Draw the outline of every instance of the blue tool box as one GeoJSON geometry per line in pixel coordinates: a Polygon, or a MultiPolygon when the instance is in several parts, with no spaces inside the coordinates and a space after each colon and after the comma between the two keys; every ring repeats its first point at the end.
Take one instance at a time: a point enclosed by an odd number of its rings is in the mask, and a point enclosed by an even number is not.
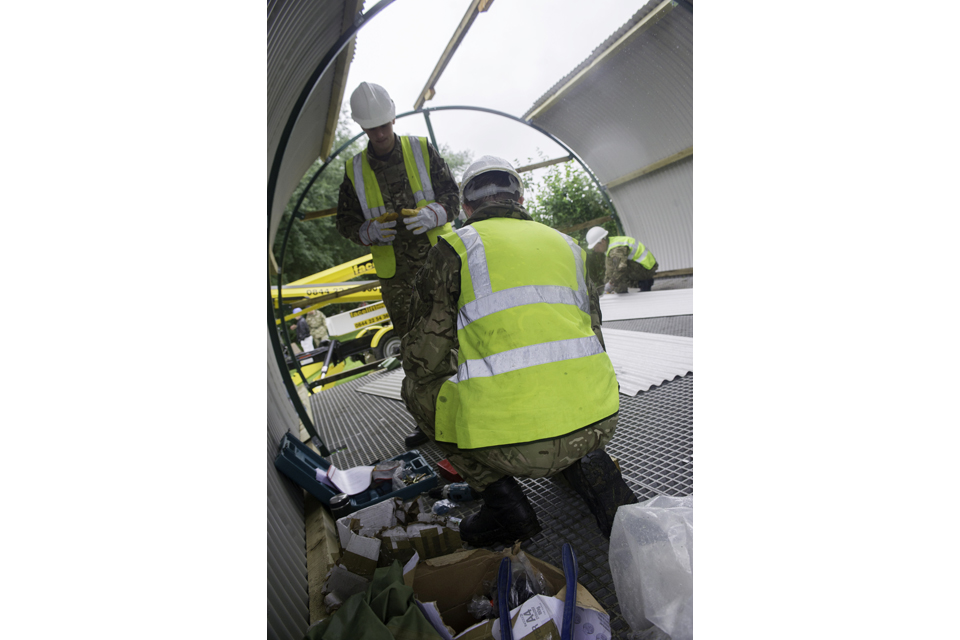
{"type": "MultiPolygon", "coordinates": [[[[330,486],[316,480],[316,468],[327,470],[331,463],[287,432],[282,439],[279,452],[275,460],[275,467],[329,508],[331,498],[337,495],[337,491],[330,486]]],[[[350,505],[346,513],[350,513],[392,498],[410,499],[438,485],[438,476],[416,449],[388,459],[390,461],[403,461],[405,468],[411,468],[414,474],[426,474],[425,478],[400,490],[392,491],[392,485],[389,481],[350,497],[350,505]]]]}

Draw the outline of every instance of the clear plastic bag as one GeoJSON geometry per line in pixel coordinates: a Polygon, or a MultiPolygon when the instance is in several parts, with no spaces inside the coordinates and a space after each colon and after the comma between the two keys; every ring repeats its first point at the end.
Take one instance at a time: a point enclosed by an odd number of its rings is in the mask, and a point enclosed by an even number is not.
{"type": "Polygon", "coordinates": [[[693,497],[660,496],[638,504],[622,506],[618,509],[612,528],[609,550],[609,563],[617,597],[624,618],[636,634],[650,629],[651,623],[669,635],[672,640],[692,640],[693,608],[692,582],[693,578],[693,497]]]}
{"type": "Polygon", "coordinates": [[[475,595],[467,605],[468,612],[475,618],[479,620],[493,618],[494,604],[490,599],[483,596],[475,595]]]}
{"type": "MultiPolygon", "coordinates": [[[[540,571],[531,564],[525,554],[521,551],[511,559],[511,569],[512,575],[510,592],[508,596],[508,605],[511,610],[519,606],[527,600],[536,595],[544,595],[551,596],[555,594],[540,571]]],[[[490,593],[493,609],[490,617],[497,617],[499,613],[497,590],[496,584],[491,584],[484,593],[490,593]]]]}

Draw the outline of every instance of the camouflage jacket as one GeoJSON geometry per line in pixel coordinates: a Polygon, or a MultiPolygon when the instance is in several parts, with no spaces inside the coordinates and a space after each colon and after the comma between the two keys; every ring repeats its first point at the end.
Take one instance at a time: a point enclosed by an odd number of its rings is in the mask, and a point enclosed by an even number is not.
{"type": "Polygon", "coordinates": [[[313,336],[315,345],[320,341],[329,339],[325,316],[319,310],[311,310],[305,315],[306,323],[310,330],[310,335],[313,336]]]}
{"type": "MultiPolygon", "coordinates": [[[[458,302],[461,286],[461,259],[451,245],[441,240],[429,251],[424,267],[416,274],[409,318],[413,322],[402,342],[402,362],[406,377],[404,384],[404,397],[412,413],[430,425],[435,423],[436,398],[443,382],[457,372],[457,352],[459,347],[457,333],[458,302]]],[[[499,201],[481,205],[465,223],[470,224],[494,217],[503,217],[532,220],[521,205],[510,201],[499,201]]],[[[597,286],[588,277],[587,285],[590,293],[591,326],[603,346],[601,319],[597,286]]]]}
{"type": "MultiPolygon", "coordinates": [[[[416,205],[405,168],[399,136],[395,135],[395,146],[386,159],[378,158],[368,143],[367,154],[370,166],[376,175],[387,212],[398,212],[403,208],[414,209],[416,205]]],[[[437,202],[443,205],[447,213],[447,222],[454,221],[459,211],[459,188],[447,165],[432,145],[428,143],[431,182],[437,202]]],[[[340,186],[336,220],[336,225],[339,233],[356,244],[363,245],[359,237],[359,229],[365,221],[360,202],[353,184],[347,176],[345,164],[343,181],[340,186]]],[[[409,272],[411,277],[422,264],[431,246],[426,234],[415,235],[405,227],[401,219],[396,226],[397,233],[393,245],[397,260],[397,274],[401,275],[409,272]]]]}
{"type": "Polygon", "coordinates": [[[605,282],[611,284],[614,291],[625,292],[629,286],[636,286],[637,280],[645,280],[651,277],[656,271],[658,265],[655,263],[652,269],[648,270],[639,263],[629,258],[631,247],[623,245],[611,249],[605,260],[605,282]]]}

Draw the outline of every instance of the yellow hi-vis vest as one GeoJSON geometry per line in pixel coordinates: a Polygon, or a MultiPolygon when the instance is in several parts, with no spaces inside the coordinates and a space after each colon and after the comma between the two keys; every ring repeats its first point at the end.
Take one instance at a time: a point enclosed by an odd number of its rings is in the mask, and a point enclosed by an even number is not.
{"type": "Polygon", "coordinates": [[[656,262],[653,254],[644,245],[634,238],[622,236],[613,236],[610,240],[606,254],[608,257],[611,250],[619,246],[626,246],[630,247],[629,258],[639,263],[646,269],[651,269],[656,262]]]}
{"type": "Polygon", "coordinates": [[[461,293],[458,303],[457,332],[459,342],[458,373],[443,383],[437,398],[435,432],[437,441],[456,443],[459,448],[470,449],[525,443],[563,436],[615,414],[619,408],[618,384],[612,363],[591,328],[590,304],[584,269],[585,253],[572,238],[537,222],[507,218],[491,218],[467,226],[443,237],[457,252],[461,260],[461,293]]]}
{"type": "MultiPolygon", "coordinates": [[[[417,209],[436,201],[430,177],[429,157],[426,139],[413,136],[401,136],[400,140],[404,164],[417,209]]],[[[352,157],[352,161],[347,163],[346,173],[356,191],[365,219],[372,220],[386,213],[383,197],[375,174],[369,164],[366,149],[352,157]]],[[[396,272],[396,260],[392,245],[372,245],[371,252],[377,276],[384,279],[393,277],[396,272]]],[[[435,246],[438,236],[452,230],[450,222],[442,226],[429,230],[426,234],[431,244],[435,246]]],[[[398,226],[403,221],[398,220],[398,226]]]]}

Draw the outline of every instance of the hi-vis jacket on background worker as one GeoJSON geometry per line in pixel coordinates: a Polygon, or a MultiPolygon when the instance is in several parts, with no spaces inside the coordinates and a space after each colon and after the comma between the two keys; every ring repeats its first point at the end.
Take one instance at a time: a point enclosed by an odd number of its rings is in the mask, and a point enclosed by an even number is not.
{"type": "Polygon", "coordinates": [[[485,498],[480,513],[461,522],[460,536],[475,547],[529,538],[541,529],[537,517],[514,477],[543,477],[570,470],[571,485],[579,486],[607,536],[617,505],[637,501],[601,448],[613,437],[619,410],[618,382],[601,338],[598,293],[587,284],[585,253],[572,238],[532,220],[523,207],[523,188],[518,174],[506,160],[486,155],[468,168],[463,177],[461,200],[468,219],[464,227],[439,239],[416,278],[412,306],[413,325],[401,344],[405,376],[401,395],[420,428],[436,442],[463,478],[485,498]],[[584,466],[580,461],[593,452],[599,454],[584,466]]]}
{"type": "Polygon", "coordinates": [[[600,227],[593,227],[586,233],[587,249],[606,255],[605,270],[605,292],[626,293],[629,287],[638,287],[642,291],[650,291],[653,283],[653,275],[657,272],[658,264],[653,254],[645,245],[634,238],[625,236],[608,236],[608,232],[600,227]]]}
{"type": "MultiPolygon", "coordinates": [[[[363,81],[351,96],[352,116],[370,138],[366,149],[346,162],[344,177],[340,187],[336,221],[338,233],[358,244],[370,247],[381,288],[382,297],[397,335],[402,337],[408,330],[408,316],[413,278],[422,265],[430,248],[440,234],[452,230],[450,223],[459,212],[458,187],[446,163],[425,139],[412,136],[398,137],[393,131],[396,106],[383,87],[363,81]],[[402,215],[404,210],[420,210],[412,215],[402,215]]],[[[410,449],[427,440],[425,436],[416,433],[407,438],[406,445],[410,449]]]]}

